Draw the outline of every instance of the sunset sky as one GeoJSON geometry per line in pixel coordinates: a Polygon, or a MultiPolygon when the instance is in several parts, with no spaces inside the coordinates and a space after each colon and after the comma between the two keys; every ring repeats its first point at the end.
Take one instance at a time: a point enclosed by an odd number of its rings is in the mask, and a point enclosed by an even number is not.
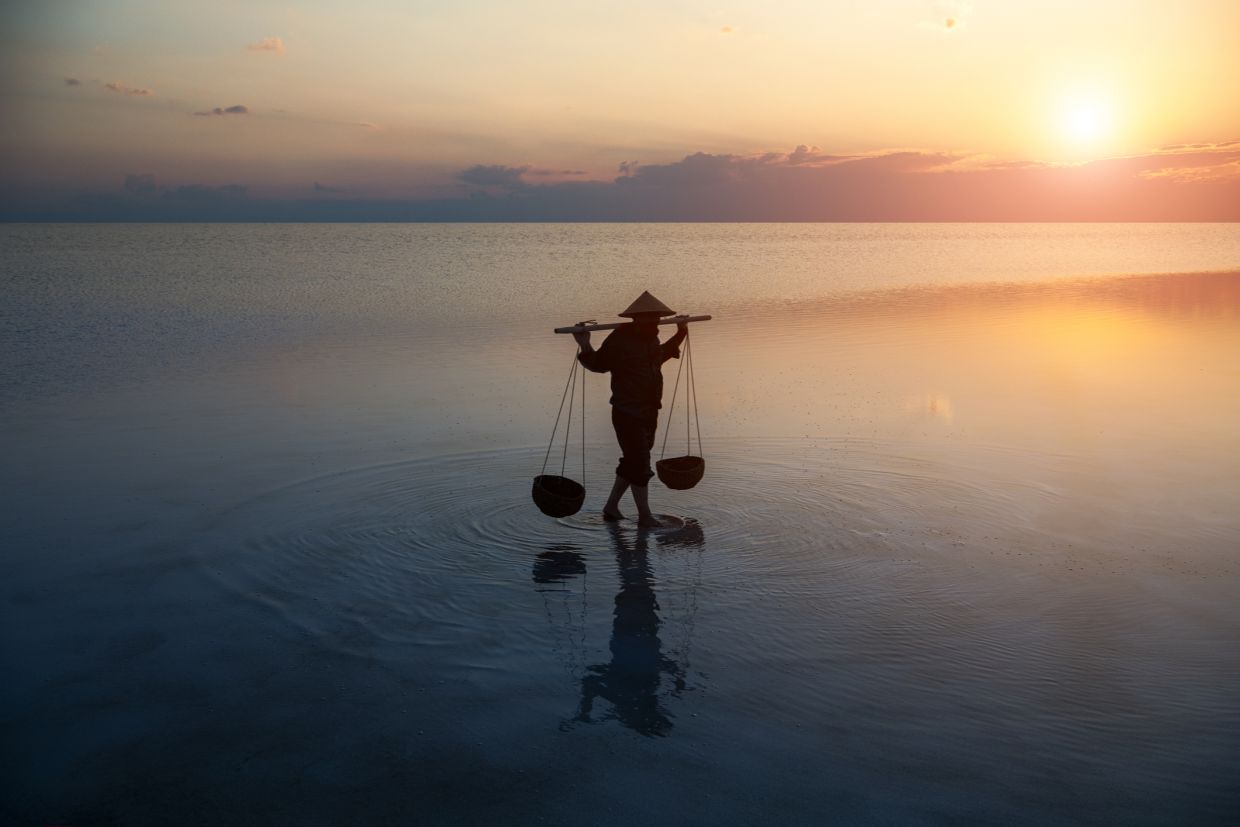
{"type": "Polygon", "coordinates": [[[0,18],[5,77],[0,135],[0,218],[299,219],[1062,220],[1240,220],[1240,1],[1072,0],[869,0],[865,2],[635,2],[619,5],[554,2],[150,2],[143,0],[5,3],[0,18]]]}

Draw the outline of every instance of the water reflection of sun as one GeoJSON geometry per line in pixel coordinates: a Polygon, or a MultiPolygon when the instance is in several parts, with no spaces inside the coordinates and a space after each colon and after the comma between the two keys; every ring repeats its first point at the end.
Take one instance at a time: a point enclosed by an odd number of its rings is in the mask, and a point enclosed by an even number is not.
{"type": "Polygon", "coordinates": [[[1157,346],[1163,340],[1152,321],[1138,313],[1122,312],[1096,307],[1066,306],[1052,304],[1031,311],[1014,320],[1011,331],[1030,361],[1029,366],[1074,384],[1087,383],[1110,386],[1139,380],[1161,356],[1157,346]]]}
{"type": "Polygon", "coordinates": [[[950,397],[942,393],[932,392],[924,395],[911,398],[906,402],[906,408],[911,414],[918,415],[933,419],[941,419],[950,423],[954,417],[954,410],[950,397]]]}

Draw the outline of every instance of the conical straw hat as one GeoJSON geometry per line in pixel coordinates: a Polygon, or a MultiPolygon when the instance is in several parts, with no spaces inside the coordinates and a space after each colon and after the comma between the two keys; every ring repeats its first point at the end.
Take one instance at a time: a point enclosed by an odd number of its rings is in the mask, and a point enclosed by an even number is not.
{"type": "Polygon", "coordinates": [[[622,317],[633,317],[638,314],[647,313],[657,313],[660,317],[674,315],[675,311],[669,308],[646,290],[625,310],[618,315],[622,317]]]}

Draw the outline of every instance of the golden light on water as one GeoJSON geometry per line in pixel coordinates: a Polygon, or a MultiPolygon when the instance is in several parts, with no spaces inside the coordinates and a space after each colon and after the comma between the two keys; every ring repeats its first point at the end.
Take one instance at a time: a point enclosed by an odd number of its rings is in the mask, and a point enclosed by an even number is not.
{"type": "Polygon", "coordinates": [[[931,392],[926,394],[909,397],[905,406],[906,412],[913,416],[929,419],[938,419],[950,423],[954,418],[954,410],[951,399],[948,395],[942,392],[931,392]]]}
{"type": "Polygon", "coordinates": [[[1208,363],[1213,354],[1233,346],[1239,283],[1227,273],[1099,280],[1074,280],[1042,285],[896,291],[823,303],[798,316],[766,315],[759,327],[776,324],[783,333],[764,338],[761,349],[719,333],[732,324],[722,312],[710,333],[711,359],[703,361],[703,409],[715,411],[740,433],[813,435],[831,432],[906,440],[970,439],[992,444],[1018,444],[1071,453],[1099,451],[1099,439],[1117,448],[1138,443],[1153,432],[1188,437],[1182,427],[1230,435],[1237,397],[1232,378],[1184,368],[1208,363]],[[1214,398],[1218,404],[1186,410],[1183,399],[1214,398]]]}

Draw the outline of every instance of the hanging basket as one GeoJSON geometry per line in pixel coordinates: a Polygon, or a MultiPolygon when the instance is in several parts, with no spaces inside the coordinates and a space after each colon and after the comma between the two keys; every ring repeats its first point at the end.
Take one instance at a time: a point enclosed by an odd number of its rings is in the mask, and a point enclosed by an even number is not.
{"type": "Polygon", "coordinates": [[[678,457],[662,459],[656,462],[656,471],[659,478],[668,488],[676,490],[685,490],[693,488],[703,478],[705,465],[704,457],[687,455],[678,457]]]}
{"type": "Polygon", "coordinates": [[[556,518],[571,516],[579,511],[584,503],[585,495],[585,488],[575,481],[566,477],[554,475],[540,475],[533,478],[532,497],[536,505],[544,514],[556,518]]]}
{"type": "Polygon", "coordinates": [[[690,424],[698,421],[697,410],[696,387],[693,369],[691,342],[686,335],[685,341],[684,356],[678,369],[669,410],[661,455],[665,453],[671,429],[672,419],[683,372],[687,375],[684,387],[686,436],[686,455],[659,459],[655,464],[657,476],[670,490],[687,490],[696,486],[704,476],[705,461],[702,455],[700,423],[697,424],[697,439],[699,455],[692,455],[690,424]]]}
{"type": "Polygon", "coordinates": [[[540,474],[534,477],[531,491],[532,499],[541,512],[553,518],[560,518],[573,515],[581,509],[585,498],[585,391],[584,383],[585,367],[579,364],[574,354],[569,374],[540,474]],[[582,470],[582,484],[562,475],[566,466],[569,434],[571,429],[574,400],[577,394],[577,373],[579,369],[582,376],[581,394],[582,470]],[[564,432],[564,448],[561,464],[561,475],[546,474],[547,464],[567,401],[568,418],[564,432]]]}

